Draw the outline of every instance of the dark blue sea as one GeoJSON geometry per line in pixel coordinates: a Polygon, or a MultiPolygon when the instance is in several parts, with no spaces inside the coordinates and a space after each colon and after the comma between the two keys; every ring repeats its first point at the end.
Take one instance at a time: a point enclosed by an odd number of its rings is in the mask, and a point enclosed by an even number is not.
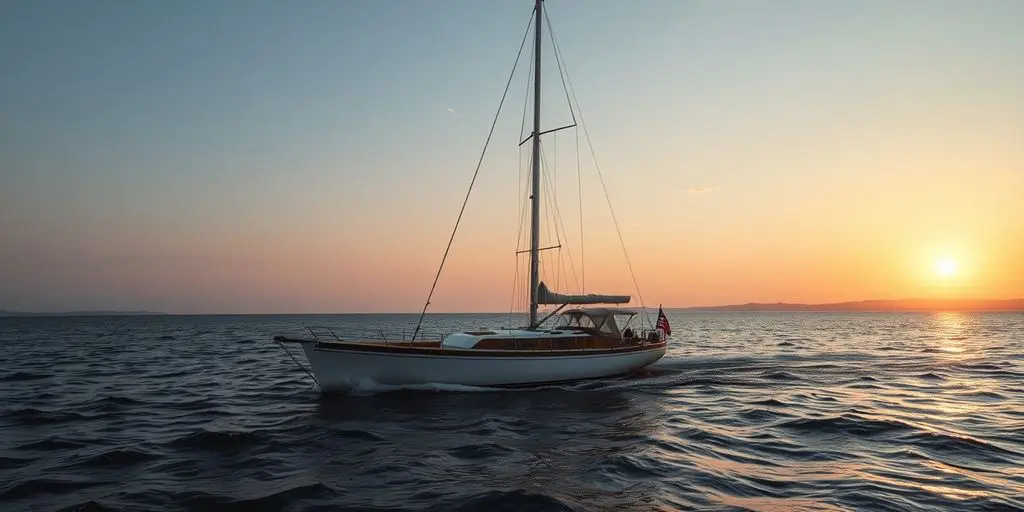
{"type": "MultiPolygon", "coordinates": [[[[0,511],[107,510],[597,511],[716,510],[1024,510],[1024,313],[906,313],[894,314],[669,312],[673,330],[668,356],[640,375],[568,385],[509,390],[435,386],[400,389],[371,386],[345,394],[324,395],[271,339],[276,333],[300,334],[306,324],[328,325],[370,336],[413,328],[417,315],[81,317],[77,318],[0,318],[0,511]]],[[[432,315],[429,330],[505,326],[508,315],[432,315]]]]}

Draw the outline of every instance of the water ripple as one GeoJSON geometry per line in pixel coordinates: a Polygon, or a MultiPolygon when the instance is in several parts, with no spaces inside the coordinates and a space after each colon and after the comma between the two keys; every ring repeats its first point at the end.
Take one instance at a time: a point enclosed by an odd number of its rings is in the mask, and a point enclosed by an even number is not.
{"type": "MultiPolygon", "coordinates": [[[[1017,314],[891,314],[671,313],[674,336],[667,358],[638,375],[583,383],[511,390],[435,385],[402,388],[370,384],[350,395],[321,395],[268,337],[278,332],[300,333],[303,324],[328,324],[368,333],[415,324],[416,315],[48,318],[0,319],[5,361],[0,378],[0,500],[1,510],[376,510],[380,511],[623,510],[1024,510],[1024,338],[1024,316],[1017,314]]],[[[434,315],[430,330],[448,331],[505,322],[505,315],[434,315]]]]}

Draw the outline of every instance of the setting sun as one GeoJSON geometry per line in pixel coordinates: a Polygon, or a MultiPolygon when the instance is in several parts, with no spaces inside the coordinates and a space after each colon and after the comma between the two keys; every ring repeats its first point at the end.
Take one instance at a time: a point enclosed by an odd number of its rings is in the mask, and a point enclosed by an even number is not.
{"type": "Polygon", "coordinates": [[[954,259],[946,257],[938,260],[935,265],[936,271],[941,275],[946,276],[950,276],[956,273],[957,269],[957,263],[954,259]]]}

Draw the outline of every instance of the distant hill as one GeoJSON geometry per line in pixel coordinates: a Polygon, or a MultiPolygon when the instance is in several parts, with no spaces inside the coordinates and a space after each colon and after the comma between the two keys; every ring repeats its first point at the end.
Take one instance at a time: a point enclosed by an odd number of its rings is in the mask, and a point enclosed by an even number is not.
{"type": "Polygon", "coordinates": [[[706,306],[678,308],[682,310],[699,311],[787,311],[791,312],[808,311],[832,311],[879,312],[910,311],[1024,311],[1024,299],[994,300],[959,299],[901,299],[899,300],[872,300],[852,302],[821,304],[765,303],[750,303],[738,305],[706,306]]]}
{"type": "Polygon", "coordinates": [[[0,317],[57,317],[80,316],[143,316],[166,315],[166,313],[145,311],[133,311],[99,310],[74,311],[62,312],[32,312],[10,311],[0,309],[0,317]]]}

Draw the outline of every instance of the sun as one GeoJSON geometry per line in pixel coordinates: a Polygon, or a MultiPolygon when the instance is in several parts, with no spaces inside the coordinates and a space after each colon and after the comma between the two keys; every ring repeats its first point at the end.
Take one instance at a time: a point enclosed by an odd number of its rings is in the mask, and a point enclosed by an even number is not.
{"type": "Polygon", "coordinates": [[[953,276],[957,271],[957,262],[953,258],[947,257],[943,257],[936,261],[935,268],[938,273],[943,276],[953,276]]]}

